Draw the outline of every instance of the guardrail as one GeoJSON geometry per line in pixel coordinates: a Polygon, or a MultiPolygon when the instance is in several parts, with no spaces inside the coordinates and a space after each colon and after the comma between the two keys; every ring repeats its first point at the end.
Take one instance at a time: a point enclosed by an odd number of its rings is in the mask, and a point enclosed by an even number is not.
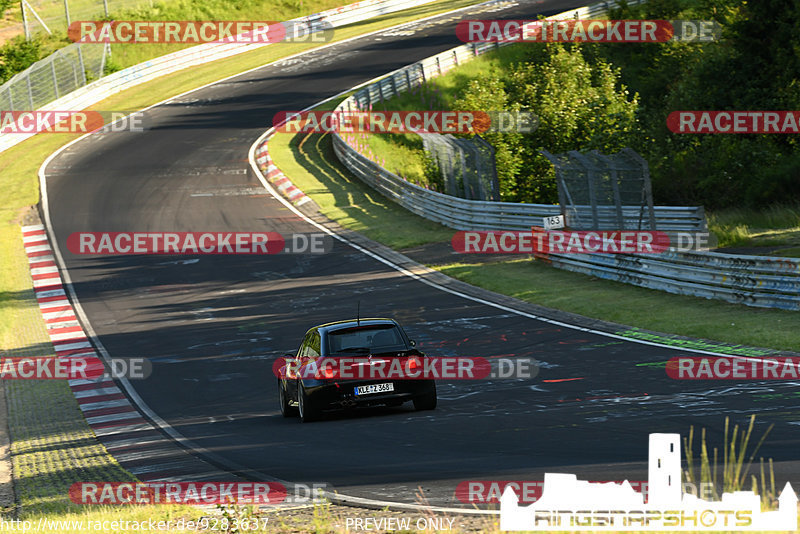
{"type": "MultiPolygon", "coordinates": [[[[56,58],[76,57],[78,62],[89,55],[88,50],[101,51],[105,44],[73,44],[36,63],[10,80],[0,87],[0,103],[6,94],[8,110],[15,109],[12,102],[22,102],[26,107],[15,107],[19,110],[47,109],[57,111],[78,111],[131,87],[180,70],[260,48],[271,43],[222,42],[197,45],[135,65],[101,78],[88,84],[82,69],[79,77],[74,68],[62,69],[69,80],[69,84],[63,83],[71,92],[59,98],[57,89],[40,93],[32,92],[33,85],[41,81],[40,71],[53,78],[53,87],[59,87],[56,77],[60,71],[51,72],[56,58]],[[11,96],[18,93],[23,96],[14,100],[11,96]],[[82,48],[86,54],[80,53],[82,48]]],[[[366,0],[288,21],[296,28],[309,28],[314,31],[330,27],[338,27],[416,6],[430,3],[435,0],[366,0]]],[[[31,137],[37,133],[0,133],[0,153],[31,137]]],[[[305,35],[299,31],[294,37],[305,35]]]]}
{"type": "MultiPolygon", "coordinates": [[[[800,311],[800,261],[792,259],[724,254],[711,252],[684,253],[672,251],[659,255],[587,254],[536,255],[538,259],[546,261],[556,267],[597,277],[673,293],[716,299],[753,306],[800,311]]],[[[540,226],[542,217],[561,214],[559,206],[551,205],[472,201],[437,193],[411,183],[388,171],[350,146],[337,132],[333,134],[333,146],[336,156],[350,171],[376,190],[418,215],[458,230],[527,230],[534,226],[540,226]]],[[[342,111],[366,108],[420,84],[501,45],[489,43],[461,45],[393,72],[380,80],[360,90],[340,104],[336,110],[342,111]]],[[[655,206],[657,229],[669,232],[706,232],[707,228],[703,207],[655,206]]],[[[606,3],[561,13],[552,18],[585,18],[598,15],[607,10],[606,3]]],[[[624,207],[628,215],[634,217],[639,206],[624,207]]]]}

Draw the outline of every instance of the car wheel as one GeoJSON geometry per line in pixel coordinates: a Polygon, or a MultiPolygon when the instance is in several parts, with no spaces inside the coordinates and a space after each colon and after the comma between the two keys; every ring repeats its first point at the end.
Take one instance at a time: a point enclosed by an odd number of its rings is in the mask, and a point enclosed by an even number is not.
{"type": "Polygon", "coordinates": [[[436,408],[437,404],[437,397],[435,383],[429,391],[413,398],[413,403],[415,410],[419,411],[426,410],[432,410],[436,408]]]}
{"type": "Polygon", "coordinates": [[[302,383],[298,383],[298,408],[301,422],[305,423],[315,421],[319,417],[317,408],[310,401],[304,387],[303,388],[302,383]]]}
{"type": "Polygon", "coordinates": [[[287,393],[282,381],[280,379],[278,382],[279,398],[280,409],[283,416],[287,418],[294,417],[298,415],[298,408],[290,405],[287,393]]]}

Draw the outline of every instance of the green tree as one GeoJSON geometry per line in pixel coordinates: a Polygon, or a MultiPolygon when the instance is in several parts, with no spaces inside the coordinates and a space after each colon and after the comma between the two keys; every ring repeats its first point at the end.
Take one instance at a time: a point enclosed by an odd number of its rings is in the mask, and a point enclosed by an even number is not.
{"type": "Polygon", "coordinates": [[[456,104],[462,109],[529,111],[538,117],[538,128],[531,134],[490,133],[485,137],[495,147],[501,193],[503,200],[544,203],[557,203],[557,192],[552,165],[539,152],[540,148],[555,153],[571,150],[597,149],[604,153],[615,152],[630,143],[630,138],[637,126],[636,115],[637,101],[619,81],[619,72],[602,59],[590,64],[582,55],[579,47],[566,47],[556,44],[538,48],[529,59],[513,66],[504,80],[496,72],[488,73],[470,83],[456,104]]]}

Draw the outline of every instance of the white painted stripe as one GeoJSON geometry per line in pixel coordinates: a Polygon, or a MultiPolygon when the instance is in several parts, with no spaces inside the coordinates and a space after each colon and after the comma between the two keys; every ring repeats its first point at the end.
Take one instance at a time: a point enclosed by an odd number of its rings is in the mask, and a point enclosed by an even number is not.
{"type": "Polygon", "coordinates": [[[159,449],[147,448],[146,450],[125,452],[117,452],[113,453],[114,458],[119,462],[132,462],[142,460],[162,460],[177,456],[184,457],[184,455],[180,450],[176,450],[173,445],[172,447],[159,449]]]}
{"type": "Polygon", "coordinates": [[[125,406],[131,406],[127,398],[123,398],[125,399],[120,399],[103,401],[94,403],[88,403],[79,405],[81,411],[88,411],[98,409],[118,407],[125,406]]]}
{"type": "MultiPolygon", "coordinates": [[[[50,336],[51,340],[55,342],[69,340],[88,340],[88,338],[85,334],[82,329],[76,331],[60,333],[56,333],[50,332],[50,336]]],[[[65,350],[67,349],[59,348],[56,350],[65,350]]]]}
{"type": "Polygon", "coordinates": [[[43,245],[27,246],[25,247],[26,253],[28,253],[47,251],[52,250],[49,244],[48,244],[43,245]]]}
{"type": "MultiPolygon", "coordinates": [[[[64,299],[64,300],[51,301],[40,303],[39,304],[40,309],[43,310],[49,308],[67,306],[71,306],[68,300],[64,299]]],[[[56,313],[55,311],[50,313],[56,313]]]]}
{"type": "Polygon", "coordinates": [[[121,393],[121,390],[116,386],[109,387],[94,389],[92,390],[74,391],[73,392],[74,397],[79,398],[88,398],[105,395],[116,394],[121,393]]]}
{"type": "Polygon", "coordinates": [[[55,290],[40,291],[35,293],[37,298],[45,298],[58,296],[62,296],[66,297],[66,293],[65,293],[64,289],[53,289],[55,290]]]}
{"type": "Polygon", "coordinates": [[[52,286],[62,286],[62,282],[60,277],[57,273],[54,276],[46,278],[37,279],[33,280],[33,288],[52,286]]]}
{"type": "Polygon", "coordinates": [[[32,258],[28,258],[28,262],[31,266],[38,265],[41,263],[55,263],[56,259],[52,255],[48,254],[44,256],[36,256],[32,258]]]}
{"type": "Polygon", "coordinates": [[[296,206],[300,206],[310,201],[311,200],[308,196],[304,196],[303,198],[299,200],[296,204],[296,206]]]}
{"type": "Polygon", "coordinates": [[[44,266],[46,267],[31,268],[31,274],[34,275],[44,274],[51,273],[58,273],[58,268],[55,266],[44,266]]]}
{"type": "Polygon", "coordinates": [[[22,232],[25,233],[32,231],[39,230],[44,230],[44,225],[42,224],[38,224],[34,225],[30,225],[22,226],[22,232]]]}
{"type": "Polygon", "coordinates": [[[153,430],[152,426],[146,423],[141,423],[137,424],[117,426],[113,427],[92,429],[96,436],[105,436],[118,434],[131,432],[146,431],[151,431],[153,430]]]}
{"type": "MultiPolygon", "coordinates": [[[[95,357],[97,356],[96,352],[92,349],[87,349],[89,350],[79,352],[74,354],[67,355],[61,356],[56,356],[61,360],[66,361],[75,358],[95,357]]],[[[100,379],[95,381],[100,382],[100,379]]]]}
{"type": "Polygon", "coordinates": [[[81,404],[80,408],[82,412],[87,412],[91,410],[101,410],[104,408],[118,408],[122,406],[131,406],[131,409],[133,409],[129,400],[127,399],[116,399],[108,401],[92,402],[88,402],[85,404],[81,404]]]}
{"type": "Polygon", "coordinates": [[[141,417],[138,411],[135,411],[131,406],[131,411],[100,416],[86,418],[87,423],[91,425],[103,423],[113,421],[137,418],[141,417]]]}
{"type": "Polygon", "coordinates": [[[93,379],[74,379],[68,380],[69,386],[78,386],[90,384],[97,384],[108,381],[108,379],[101,377],[93,379]]]}
{"type": "Polygon", "coordinates": [[[68,327],[81,326],[73,314],[73,320],[65,320],[46,324],[46,328],[49,330],[68,327]]]}
{"type": "MultiPolygon", "coordinates": [[[[119,439],[103,442],[104,447],[108,450],[116,449],[134,446],[140,446],[143,448],[156,444],[170,443],[164,436],[159,435],[150,439],[137,438],[119,439]]],[[[116,458],[117,454],[113,454],[116,458]]]]}
{"type": "Polygon", "coordinates": [[[45,232],[41,231],[40,233],[23,237],[23,243],[25,244],[43,241],[47,242],[47,237],[45,232]]]}
{"type": "Polygon", "coordinates": [[[48,312],[42,310],[42,315],[45,320],[52,320],[57,319],[68,320],[77,319],[72,309],[67,310],[60,310],[48,312]]]}
{"type": "Polygon", "coordinates": [[[72,343],[66,343],[62,345],[58,345],[54,347],[57,353],[59,352],[77,349],[91,348],[91,345],[88,341],[88,339],[84,334],[80,334],[80,336],[87,340],[87,341],[80,341],[72,343]]]}

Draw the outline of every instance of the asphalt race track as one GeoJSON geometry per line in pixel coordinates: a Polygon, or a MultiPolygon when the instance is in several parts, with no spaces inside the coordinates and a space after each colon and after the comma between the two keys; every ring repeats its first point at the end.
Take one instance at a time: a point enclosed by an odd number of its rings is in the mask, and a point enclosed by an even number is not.
{"type": "MultiPolygon", "coordinates": [[[[773,422],[775,427],[761,454],[775,459],[778,488],[787,480],[800,487],[800,400],[796,382],[753,383],[671,380],[657,363],[685,353],[671,348],[627,341],[547,323],[432,288],[338,241],[329,255],[285,254],[266,256],[77,256],[66,250],[67,236],[79,231],[271,231],[286,234],[318,231],[266,192],[249,169],[247,151],[279,111],[298,110],[372,78],[459,44],[453,18],[441,24],[425,24],[413,31],[389,31],[277,63],[172,100],[147,112],[148,131],[94,135],[62,152],[46,169],[51,222],[77,295],[103,345],[115,357],[148,357],[154,365],[151,377],[131,383],[148,406],[178,432],[222,458],[247,468],[247,477],[274,476],[285,480],[329,483],[342,493],[413,503],[419,486],[432,504],[451,504],[456,483],[467,479],[541,480],[545,470],[567,471],[589,480],[645,480],[649,432],[688,432],[690,425],[709,428],[709,440],[720,444],[725,414],[744,424],[751,413],[758,413],[757,437],[773,422]],[[540,374],[534,379],[439,383],[439,409],[417,413],[409,406],[341,416],[307,425],[280,416],[271,365],[276,357],[296,349],[305,330],[314,324],[353,317],[360,299],[362,316],[395,316],[426,352],[433,355],[532,357],[543,363],[540,374]]],[[[483,17],[517,18],[559,12],[584,2],[527,2],[483,17]]]]}

